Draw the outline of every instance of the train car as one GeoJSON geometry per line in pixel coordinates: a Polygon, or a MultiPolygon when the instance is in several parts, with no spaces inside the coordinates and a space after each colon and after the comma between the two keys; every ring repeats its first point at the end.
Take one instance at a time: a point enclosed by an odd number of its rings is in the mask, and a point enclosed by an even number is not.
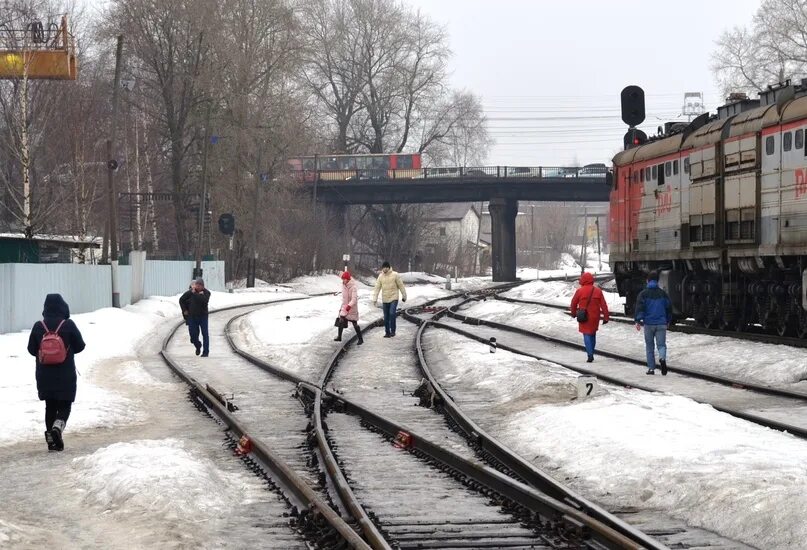
{"type": "Polygon", "coordinates": [[[412,153],[410,154],[370,154],[326,155],[306,156],[289,159],[288,163],[292,173],[297,180],[303,182],[314,182],[318,175],[320,181],[348,181],[382,179],[408,179],[420,176],[421,162],[421,153],[412,153]]]}
{"type": "Polygon", "coordinates": [[[669,291],[676,319],[693,318],[703,326],[741,330],[756,324],[781,335],[794,334],[807,339],[807,149],[804,142],[807,129],[807,82],[795,87],[789,84],[769,88],[757,101],[744,98],[719,108],[716,116],[701,117],[675,134],[663,135],[643,145],[628,149],[614,156],[614,182],[610,198],[611,259],[620,295],[626,296],[626,313],[633,314],[637,295],[644,286],[646,275],[651,270],[660,271],[660,285],[669,291]]]}

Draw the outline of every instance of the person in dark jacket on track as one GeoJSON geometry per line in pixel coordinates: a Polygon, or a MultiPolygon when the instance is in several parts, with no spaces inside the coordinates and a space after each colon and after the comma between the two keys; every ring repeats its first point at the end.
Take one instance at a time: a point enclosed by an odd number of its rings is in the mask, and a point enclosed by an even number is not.
{"type": "Polygon", "coordinates": [[[47,294],[43,310],[43,320],[34,324],[29,337],[28,352],[37,358],[36,365],[36,379],[39,399],[45,401],[45,437],[49,450],[60,451],[64,450],[63,434],[77,391],[77,378],[74,355],[85,349],[85,343],[79,330],[70,318],[69,307],[60,294],[47,294]],[[43,339],[48,332],[55,332],[62,341],[66,352],[64,362],[45,364],[40,363],[40,348],[43,339]]]}
{"type": "Polygon", "coordinates": [[[582,322],[578,320],[579,332],[582,333],[587,354],[587,362],[593,362],[596,340],[596,332],[598,331],[601,315],[603,324],[609,323],[609,311],[602,290],[594,285],[594,276],[590,273],[584,271],[579,280],[580,286],[574,294],[571,304],[571,316],[577,319],[579,310],[586,310],[586,320],[582,322]]]}
{"type": "Polygon", "coordinates": [[[662,376],[667,374],[667,362],[666,331],[672,320],[672,311],[670,298],[664,290],[658,286],[658,272],[653,271],[648,274],[647,281],[647,288],[640,293],[636,301],[635,317],[637,332],[643,324],[646,350],[647,365],[648,369],[646,374],[651,375],[655,374],[655,360],[654,345],[657,345],[662,376]]]}
{"type": "Polygon", "coordinates": [[[209,356],[208,311],[208,305],[211,294],[204,286],[204,282],[202,278],[197,278],[191,286],[191,288],[180,297],[179,302],[183,315],[186,319],[190,335],[190,341],[195,346],[196,354],[205,357],[209,356]],[[199,336],[201,330],[203,344],[200,343],[199,336]]]}

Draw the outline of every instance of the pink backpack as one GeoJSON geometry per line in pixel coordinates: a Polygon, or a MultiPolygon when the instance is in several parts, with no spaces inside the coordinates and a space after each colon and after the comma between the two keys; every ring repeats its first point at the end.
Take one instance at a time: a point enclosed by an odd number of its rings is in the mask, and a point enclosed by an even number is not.
{"type": "Polygon", "coordinates": [[[40,322],[46,331],[41,341],[38,354],[39,363],[43,365],[58,365],[64,363],[67,358],[67,350],[63,340],[58,333],[64,323],[63,319],[55,331],[50,331],[43,321],[40,322]]]}

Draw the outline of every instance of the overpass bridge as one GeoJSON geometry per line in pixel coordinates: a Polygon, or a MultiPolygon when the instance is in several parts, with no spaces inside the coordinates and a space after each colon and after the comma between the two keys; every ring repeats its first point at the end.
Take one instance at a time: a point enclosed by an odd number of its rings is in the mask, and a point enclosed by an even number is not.
{"type": "Polygon", "coordinates": [[[295,175],[303,181],[316,202],[322,202],[342,211],[347,205],[396,204],[409,203],[488,202],[491,219],[493,281],[512,281],[516,279],[516,218],[519,200],[555,202],[608,202],[612,178],[611,173],[605,169],[553,167],[494,167],[404,169],[398,170],[306,171],[295,175]]]}

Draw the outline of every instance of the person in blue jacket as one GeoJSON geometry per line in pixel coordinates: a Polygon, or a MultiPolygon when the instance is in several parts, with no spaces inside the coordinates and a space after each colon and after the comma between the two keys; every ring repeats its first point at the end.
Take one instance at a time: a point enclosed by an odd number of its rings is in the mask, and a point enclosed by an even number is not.
{"type": "Polygon", "coordinates": [[[655,375],[655,362],[654,343],[658,348],[662,376],[667,374],[667,362],[666,331],[672,320],[672,310],[669,296],[658,284],[658,274],[655,270],[648,274],[647,281],[647,288],[640,293],[637,299],[635,313],[635,319],[637,332],[643,324],[646,350],[647,365],[648,369],[646,374],[655,375]]]}

